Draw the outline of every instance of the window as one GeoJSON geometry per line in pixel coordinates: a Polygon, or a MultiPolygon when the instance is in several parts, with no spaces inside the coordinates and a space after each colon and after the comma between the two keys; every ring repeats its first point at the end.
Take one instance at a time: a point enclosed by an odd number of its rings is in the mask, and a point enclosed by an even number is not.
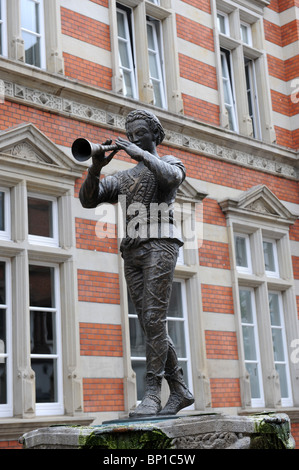
{"type": "Polygon", "coordinates": [[[236,264],[238,271],[249,272],[249,274],[252,270],[251,265],[251,255],[250,250],[249,235],[240,234],[236,233],[234,236],[235,242],[236,264]]]}
{"type": "Polygon", "coordinates": [[[241,22],[240,25],[240,32],[242,42],[252,47],[251,25],[243,22],[241,22]]]}
{"type": "Polygon", "coordinates": [[[177,113],[183,113],[183,102],[180,89],[180,80],[177,44],[177,39],[175,35],[176,19],[174,12],[169,8],[169,2],[138,0],[123,0],[119,2],[112,0],[109,4],[111,17],[110,32],[111,46],[112,50],[113,90],[131,98],[137,99],[142,103],[153,105],[177,113]],[[172,57],[172,60],[164,61],[164,57],[172,57]],[[146,40],[138,40],[142,37],[146,40]]]}
{"type": "Polygon", "coordinates": [[[123,79],[124,95],[133,98],[137,98],[136,74],[135,69],[133,47],[134,42],[132,37],[133,33],[132,28],[132,19],[131,21],[132,14],[131,9],[118,5],[117,16],[118,37],[119,59],[121,72],[123,79]]]}
{"type": "Polygon", "coordinates": [[[7,55],[7,26],[6,5],[6,0],[0,0],[0,55],[5,56],[7,55]]]}
{"type": "Polygon", "coordinates": [[[21,0],[21,27],[22,35],[25,45],[25,63],[41,68],[45,68],[45,42],[44,23],[43,0],[21,0]]]}
{"type": "Polygon", "coordinates": [[[250,189],[242,194],[238,199],[228,199],[219,203],[226,214],[228,223],[229,237],[233,242],[230,246],[232,263],[232,285],[236,308],[235,313],[237,321],[236,331],[240,347],[240,386],[243,408],[259,407],[276,408],[299,405],[298,372],[297,364],[288,359],[291,353],[290,345],[299,338],[298,320],[292,263],[292,246],[289,240],[289,226],[295,222],[296,218],[274,195],[267,187],[261,185],[250,189]]]}
{"type": "Polygon", "coordinates": [[[57,199],[44,196],[30,195],[28,197],[28,225],[29,241],[32,243],[54,245],[58,246],[57,208],[57,199]]]}
{"type": "Polygon", "coordinates": [[[10,239],[10,193],[8,189],[4,188],[0,188],[0,238],[5,239],[10,239]]]}
{"type": "Polygon", "coordinates": [[[287,349],[286,344],[286,336],[284,322],[281,293],[275,292],[269,292],[269,305],[271,324],[274,358],[275,367],[279,375],[280,386],[282,405],[287,406],[292,406],[292,399],[289,370],[287,349]]]}
{"type": "Polygon", "coordinates": [[[12,347],[11,334],[12,334],[11,327],[11,310],[10,287],[10,263],[1,259],[0,262],[0,417],[4,417],[11,416],[12,412],[12,347]]]}
{"type": "Polygon", "coordinates": [[[263,250],[264,254],[265,270],[267,275],[270,276],[274,276],[278,277],[279,275],[278,265],[277,254],[277,250],[276,241],[274,240],[267,239],[263,239],[263,250]]]}
{"type": "MultiPolygon", "coordinates": [[[[215,4],[218,9],[214,10],[214,18],[217,33],[215,38],[219,53],[217,60],[218,76],[223,78],[219,83],[220,107],[220,121],[222,126],[236,132],[256,139],[274,142],[276,138],[272,121],[272,110],[270,96],[270,85],[267,76],[265,49],[263,42],[263,23],[262,14],[250,10],[250,6],[246,9],[241,6],[239,1],[234,1],[216,0],[215,4]]],[[[212,7],[214,9],[214,1],[212,7]]]]}
{"type": "MultiPolygon", "coordinates": [[[[190,359],[186,302],[185,283],[181,280],[174,280],[167,320],[168,320],[168,332],[174,344],[177,353],[180,366],[183,370],[184,375],[184,379],[189,388],[192,387],[191,380],[190,359]]],[[[137,400],[141,400],[144,394],[146,366],[145,347],[144,335],[141,329],[137,315],[130,297],[128,295],[131,354],[132,367],[136,374],[137,390],[137,400]]]]}
{"type": "Polygon", "coordinates": [[[60,320],[59,275],[57,266],[49,266],[30,264],[29,269],[30,316],[31,367],[35,372],[36,396],[36,414],[63,414],[62,396],[61,351],[61,342],[60,333],[61,329],[60,320]]]}
{"type": "Polygon", "coordinates": [[[153,86],[154,96],[154,105],[164,109],[166,106],[166,100],[164,83],[163,72],[163,63],[162,59],[163,55],[162,48],[161,31],[161,27],[160,22],[152,18],[148,18],[147,25],[148,53],[149,59],[149,63],[150,79],[153,86]]]}
{"type": "Polygon", "coordinates": [[[218,12],[217,15],[217,21],[218,31],[223,34],[228,35],[229,35],[229,24],[228,17],[226,14],[218,12]]]}
{"type": "Polygon", "coordinates": [[[254,293],[252,289],[240,288],[239,291],[240,305],[241,315],[242,333],[245,363],[246,368],[250,378],[250,382],[252,406],[263,406],[264,404],[262,379],[259,346],[256,314],[254,293]]]}
{"type": "Polygon", "coordinates": [[[231,71],[230,55],[230,51],[221,51],[221,60],[222,78],[224,94],[224,102],[228,115],[229,124],[229,128],[234,131],[237,131],[237,121],[234,94],[233,79],[231,71]]]}
{"type": "Polygon", "coordinates": [[[255,66],[254,61],[245,57],[244,60],[245,67],[246,87],[249,115],[251,119],[252,123],[253,135],[254,138],[261,139],[261,134],[260,121],[258,101],[256,81],[255,66]]]}

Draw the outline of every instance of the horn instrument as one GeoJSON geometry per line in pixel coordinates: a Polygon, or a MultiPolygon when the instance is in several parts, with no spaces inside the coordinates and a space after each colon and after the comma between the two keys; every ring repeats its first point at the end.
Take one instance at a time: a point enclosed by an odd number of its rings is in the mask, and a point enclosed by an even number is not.
{"type": "Polygon", "coordinates": [[[94,156],[101,156],[105,152],[116,150],[119,148],[116,144],[107,145],[97,144],[91,142],[86,139],[82,138],[78,138],[73,142],[71,150],[74,157],[77,161],[82,162],[86,161],[94,156]]]}

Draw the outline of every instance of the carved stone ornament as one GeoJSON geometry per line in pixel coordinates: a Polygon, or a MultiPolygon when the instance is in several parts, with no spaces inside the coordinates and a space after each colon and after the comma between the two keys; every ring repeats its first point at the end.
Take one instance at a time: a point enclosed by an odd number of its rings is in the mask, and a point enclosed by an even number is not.
{"type": "MultiPolygon", "coordinates": [[[[125,131],[125,117],[119,114],[109,112],[99,107],[77,102],[71,99],[66,99],[48,92],[30,88],[4,80],[5,92],[5,97],[11,100],[15,100],[27,103],[30,106],[35,106],[56,112],[63,115],[97,124],[101,124],[119,129],[125,131]]],[[[233,149],[198,137],[193,137],[171,130],[165,128],[165,142],[195,152],[221,160],[233,162],[239,165],[262,171],[267,173],[283,175],[288,178],[295,179],[299,178],[299,171],[294,165],[283,162],[277,161],[270,156],[270,158],[262,157],[238,150],[233,149]]]]}

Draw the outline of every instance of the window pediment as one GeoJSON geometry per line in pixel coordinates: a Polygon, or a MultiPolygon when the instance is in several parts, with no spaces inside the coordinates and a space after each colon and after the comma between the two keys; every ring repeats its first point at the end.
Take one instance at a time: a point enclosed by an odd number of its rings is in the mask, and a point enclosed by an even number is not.
{"type": "Polygon", "coordinates": [[[202,201],[207,195],[208,194],[202,191],[198,191],[186,178],[180,186],[177,193],[177,200],[184,202],[190,202],[194,203],[202,201]]]}
{"type": "Polygon", "coordinates": [[[0,155],[2,163],[15,168],[25,167],[32,168],[35,172],[39,171],[44,173],[46,170],[50,174],[54,173],[67,176],[71,176],[75,179],[81,176],[84,170],[83,166],[76,163],[69,157],[54,143],[32,124],[26,124],[9,129],[0,134],[0,155]]]}
{"type": "Polygon", "coordinates": [[[281,223],[289,225],[294,223],[297,217],[289,211],[286,207],[269,189],[266,185],[258,185],[243,193],[239,198],[233,199],[228,199],[224,200],[219,203],[223,212],[231,214],[236,214],[254,219],[264,219],[272,220],[276,223],[281,223]]]}

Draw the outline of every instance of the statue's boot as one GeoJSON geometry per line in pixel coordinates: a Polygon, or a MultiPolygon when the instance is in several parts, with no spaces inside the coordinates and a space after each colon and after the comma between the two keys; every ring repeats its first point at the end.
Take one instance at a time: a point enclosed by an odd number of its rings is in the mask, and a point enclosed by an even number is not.
{"type": "Polygon", "coordinates": [[[165,377],[168,383],[170,390],[170,395],[168,400],[164,408],[160,411],[159,415],[175,415],[179,411],[184,408],[194,403],[194,398],[192,394],[189,390],[183,379],[183,372],[181,368],[178,368],[170,374],[165,374],[165,377]]]}
{"type": "Polygon", "coordinates": [[[162,378],[158,376],[155,376],[151,374],[147,374],[146,381],[146,389],[145,394],[140,404],[136,408],[136,409],[129,413],[129,416],[134,418],[143,417],[148,417],[157,415],[161,410],[161,386],[162,378]]]}

